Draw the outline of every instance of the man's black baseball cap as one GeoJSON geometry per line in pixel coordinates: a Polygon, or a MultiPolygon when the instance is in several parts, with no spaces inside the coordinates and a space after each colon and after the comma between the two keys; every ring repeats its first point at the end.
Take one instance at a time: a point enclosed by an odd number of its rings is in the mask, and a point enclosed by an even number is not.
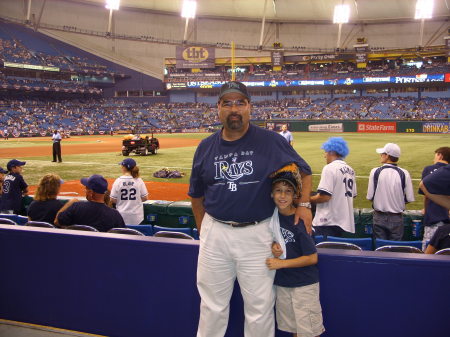
{"type": "Polygon", "coordinates": [[[248,93],[247,88],[243,83],[236,81],[232,81],[224,84],[222,86],[220,90],[219,97],[219,101],[225,94],[232,93],[238,93],[244,96],[250,101],[250,96],[248,93]]]}

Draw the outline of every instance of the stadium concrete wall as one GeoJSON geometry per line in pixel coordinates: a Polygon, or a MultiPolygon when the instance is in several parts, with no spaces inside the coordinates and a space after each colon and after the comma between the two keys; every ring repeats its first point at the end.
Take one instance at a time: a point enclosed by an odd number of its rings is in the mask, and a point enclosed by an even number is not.
{"type": "MultiPolygon", "coordinates": [[[[100,37],[46,29],[39,29],[45,33],[110,60],[157,78],[163,79],[163,62],[165,57],[175,57],[175,45],[140,42],[100,37]]],[[[171,15],[153,13],[142,10],[121,9],[114,14],[113,33],[136,36],[150,36],[155,38],[171,40],[175,43],[180,43],[184,34],[184,19],[177,14],[171,15]]],[[[353,49],[357,37],[365,36],[371,46],[390,48],[414,47],[418,44],[419,22],[413,20],[409,22],[374,24],[345,24],[342,29],[342,48],[353,49]]],[[[257,46],[259,41],[261,21],[240,21],[229,19],[196,18],[190,26],[188,32],[188,42],[229,43],[233,40],[236,44],[257,46]]],[[[108,12],[103,5],[95,6],[91,4],[57,0],[47,0],[40,23],[62,27],[67,26],[97,32],[106,32],[108,24],[108,12]]],[[[336,48],[337,28],[335,24],[322,24],[282,23],[277,26],[269,21],[266,26],[263,44],[270,47],[273,42],[280,42],[286,46],[306,46],[310,48],[325,48],[332,49],[336,48]]],[[[447,24],[445,19],[426,20],[423,42],[425,46],[444,44],[443,38],[447,35],[447,24]]],[[[1,0],[0,16],[25,20],[26,2],[14,0],[1,0]]],[[[31,11],[34,21],[38,20],[42,5],[42,1],[32,1],[31,11]]],[[[271,56],[268,52],[237,50],[236,56],[271,56]]],[[[216,48],[216,57],[230,57],[230,49],[216,48]]]]}
{"type": "MultiPolygon", "coordinates": [[[[196,287],[196,271],[198,251],[198,241],[182,240],[53,229],[0,225],[0,264],[2,271],[0,282],[0,318],[10,320],[115,337],[127,337],[162,336],[166,337],[195,336],[199,314],[199,297],[196,287]]],[[[448,332],[447,322],[450,299],[450,261],[448,257],[418,254],[342,251],[319,248],[319,265],[322,306],[326,331],[322,337],[399,337],[447,336],[448,332]]],[[[243,304],[237,286],[231,299],[230,322],[226,337],[243,336],[243,304]]],[[[276,337],[287,337],[291,335],[277,331],[276,337]]]]}

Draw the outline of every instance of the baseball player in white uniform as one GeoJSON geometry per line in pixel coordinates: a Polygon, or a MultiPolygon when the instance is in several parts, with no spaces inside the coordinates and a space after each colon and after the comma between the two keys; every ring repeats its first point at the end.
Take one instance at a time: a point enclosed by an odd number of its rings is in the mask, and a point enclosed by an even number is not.
{"type": "Polygon", "coordinates": [[[316,235],[333,236],[342,236],[344,231],[354,233],[355,229],[353,207],[353,198],[357,196],[355,172],[343,159],[348,155],[349,151],[346,141],[340,137],[331,137],[321,147],[325,152],[324,156],[327,163],[323,168],[318,188],[318,193],[310,198],[311,203],[317,204],[315,216],[313,220],[313,225],[316,235]]]}
{"type": "Polygon", "coordinates": [[[116,209],[119,211],[126,225],[138,225],[144,220],[144,211],[142,202],[147,200],[148,192],[144,182],[139,176],[139,169],[136,165],[136,161],[131,158],[127,158],[120,163],[123,175],[116,179],[111,190],[111,198],[113,203],[116,203],[116,209]]]}

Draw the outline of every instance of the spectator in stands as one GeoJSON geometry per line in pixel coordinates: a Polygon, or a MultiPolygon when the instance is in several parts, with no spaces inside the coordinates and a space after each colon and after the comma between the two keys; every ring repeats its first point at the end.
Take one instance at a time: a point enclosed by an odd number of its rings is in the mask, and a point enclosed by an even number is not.
{"type": "Polygon", "coordinates": [[[280,135],[282,135],[291,146],[293,146],[293,137],[290,131],[288,131],[287,124],[283,124],[285,125],[282,125],[280,135]]]}
{"type": "MultiPolygon", "coordinates": [[[[449,213],[447,209],[437,204],[425,196],[424,199],[424,216],[423,220],[424,230],[422,249],[425,250],[426,244],[432,237],[438,228],[438,227],[450,222],[449,213]]],[[[435,150],[434,160],[434,164],[424,168],[422,172],[422,180],[440,168],[449,164],[450,160],[450,147],[441,147],[435,150]]],[[[419,187],[419,194],[425,195],[419,187]]]]}
{"type": "Polygon", "coordinates": [[[450,164],[449,164],[433,172],[433,174],[426,177],[420,182],[419,187],[423,192],[427,198],[449,210],[450,210],[450,164]]]}
{"type": "Polygon", "coordinates": [[[100,175],[93,175],[88,178],[82,178],[81,182],[86,188],[86,196],[87,202],[81,202],[76,199],[73,199],[68,202],[61,208],[56,217],[55,224],[62,227],[67,227],[74,224],[91,226],[102,232],[107,232],[109,229],[125,227],[125,225],[121,215],[117,210],[110,208],[104,203],[104,197],[105,193],[108,189],[108,183],[104,177],[100,175]]]}
{"type": "Polygon", "coordinates": [[[5,174],[9,173],[8,172],[2,168],[0,166],[0,212],[2,209],[1,203],[2,193],[2,187],[4,179],[5,174]]]}
{"type": "Polygon", "coordinates": [[[62,181],[58,175],[54,174],[45,174],[40,180],[33,201],[29,206],[27,210],[29,220],[34,221],[42,221],[54,224],[57,212],[63,207],[63,201],[57,200],[57,196],[60,190],[62,181]]]}
{"type": "Polygon", "coordinates": [[[444,225],[439,227],[434,234],[431,239],[425,251],[426,254],[433,254],[440,250],[448,248],[450,248],[450,224],[446,224],[444,225]]]}
{"type": "Polygon", "coordinates": [[[20,214],[23,208],[22,200],[23,196],[28,195],[28,186],[22,177],[23,167],[26,163],[15,159],[8,161],[7,166],[8,174],[4,177],[2,187],[2,198],[1,209],[2,213],[11,214],[20,214]]]}
{"type": "Polygon", "coordinates": [[[297,336],[318,336],[325,330],[323,326],[322,311],[319,298],[319,278],[317,265],[318,257],[314,241],[306,231],[302,222],[294,226],[294,218],[296,207],[293,200],[299,195],[299,184],[291,172],[283,172],[278,174],[273,178],[271,195],[279,212],[272,217],[272,222],[277,221],[280,226],[274,226],[275,230],[280,231],[280,236],[281,245],[277,243],[272,244],[272,252],[275,257],[266,259],[266,264],[270,270],[276,270],[275,278],[277,323],[280,330],[290,332],[297,336]]]}
{"type": "Polygon", "coordinates": [[[143,202],[147,200],[148,192],[144,182],[139,176],[139,168],[137,165],[135,160],[131,158],[126,158],[120,163],[122,172],[122,176],[115,180],[111,192],[112,203],[116,203],[116,209],[119,211],[126,225],[139,225],[144,219],[143,202]]]}
{"type": "Polygon", "coordinates": [[[357,195],[356,186],[355,171],[343,160],[349,154],[349,149],[346,141],[340,137],[330,137],[322,146],[325,152],[324,157],[327,163],[322,170],[321,177],[318,187],[318,193],[310,198],[311,203],[317,204],[313,224],[316,235],[331,236],[342,236],[344,232],[355,233],[353,202],[353,198],[357,195]]]}
{"type": "Polygon", "coordinates": [[[387,143],[383,148],[379,148],[375,151],[381,155],[380,160],[383,166],[371,170],[370,174],[367,194],[367,198],[373,202],[374,213],[373,214],[373,230],[376,238],[399,241],[402,240],[404,229],[402,213],[405,211],[405,202],[411,202],[415,200],[410,174],[407,170],[399,167],[397,163],[401,153],[400,147],[396,144],[392,143],[387,143]]]}

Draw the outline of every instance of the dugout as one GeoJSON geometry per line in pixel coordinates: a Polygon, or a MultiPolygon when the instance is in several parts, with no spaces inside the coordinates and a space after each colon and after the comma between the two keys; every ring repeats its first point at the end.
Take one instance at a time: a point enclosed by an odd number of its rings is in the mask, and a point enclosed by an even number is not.
{"type": "Polygon", "coordinates": [[[150,200],[143,203],[144,211],[144,224],[149,224],[167,227],[179,228],[182,227],[195,227],[195,222],[192,211],[191,202],[189,201],[176,201],[154,200],[150,200]]]}
{"type": "MultiPolygon", "coordinates": [[[[146,336],[187,337],[195,335],[199,312],[199,296],[195,287],[198,241],[145,237],[138,237],[114,234],[0,225],[0,264],[2,271],[0,282],[0,319],[11,320],[116,337],[142,337],[146,336]]],[[[342,251],[319,249],[319,265],[321,281],[321,296],[326,332],[322,337],[401,337],[447,336],[447,311],[450,300],[450,259],[445,256],[393,253],[342,251]]],[[[241,296],[236,290],[232,297],[230,322],[227,337],[243,336],[243,311],[241,296]]],[[[277,332],[276,337],[288,337],[285,333],[277,332]]]]}

